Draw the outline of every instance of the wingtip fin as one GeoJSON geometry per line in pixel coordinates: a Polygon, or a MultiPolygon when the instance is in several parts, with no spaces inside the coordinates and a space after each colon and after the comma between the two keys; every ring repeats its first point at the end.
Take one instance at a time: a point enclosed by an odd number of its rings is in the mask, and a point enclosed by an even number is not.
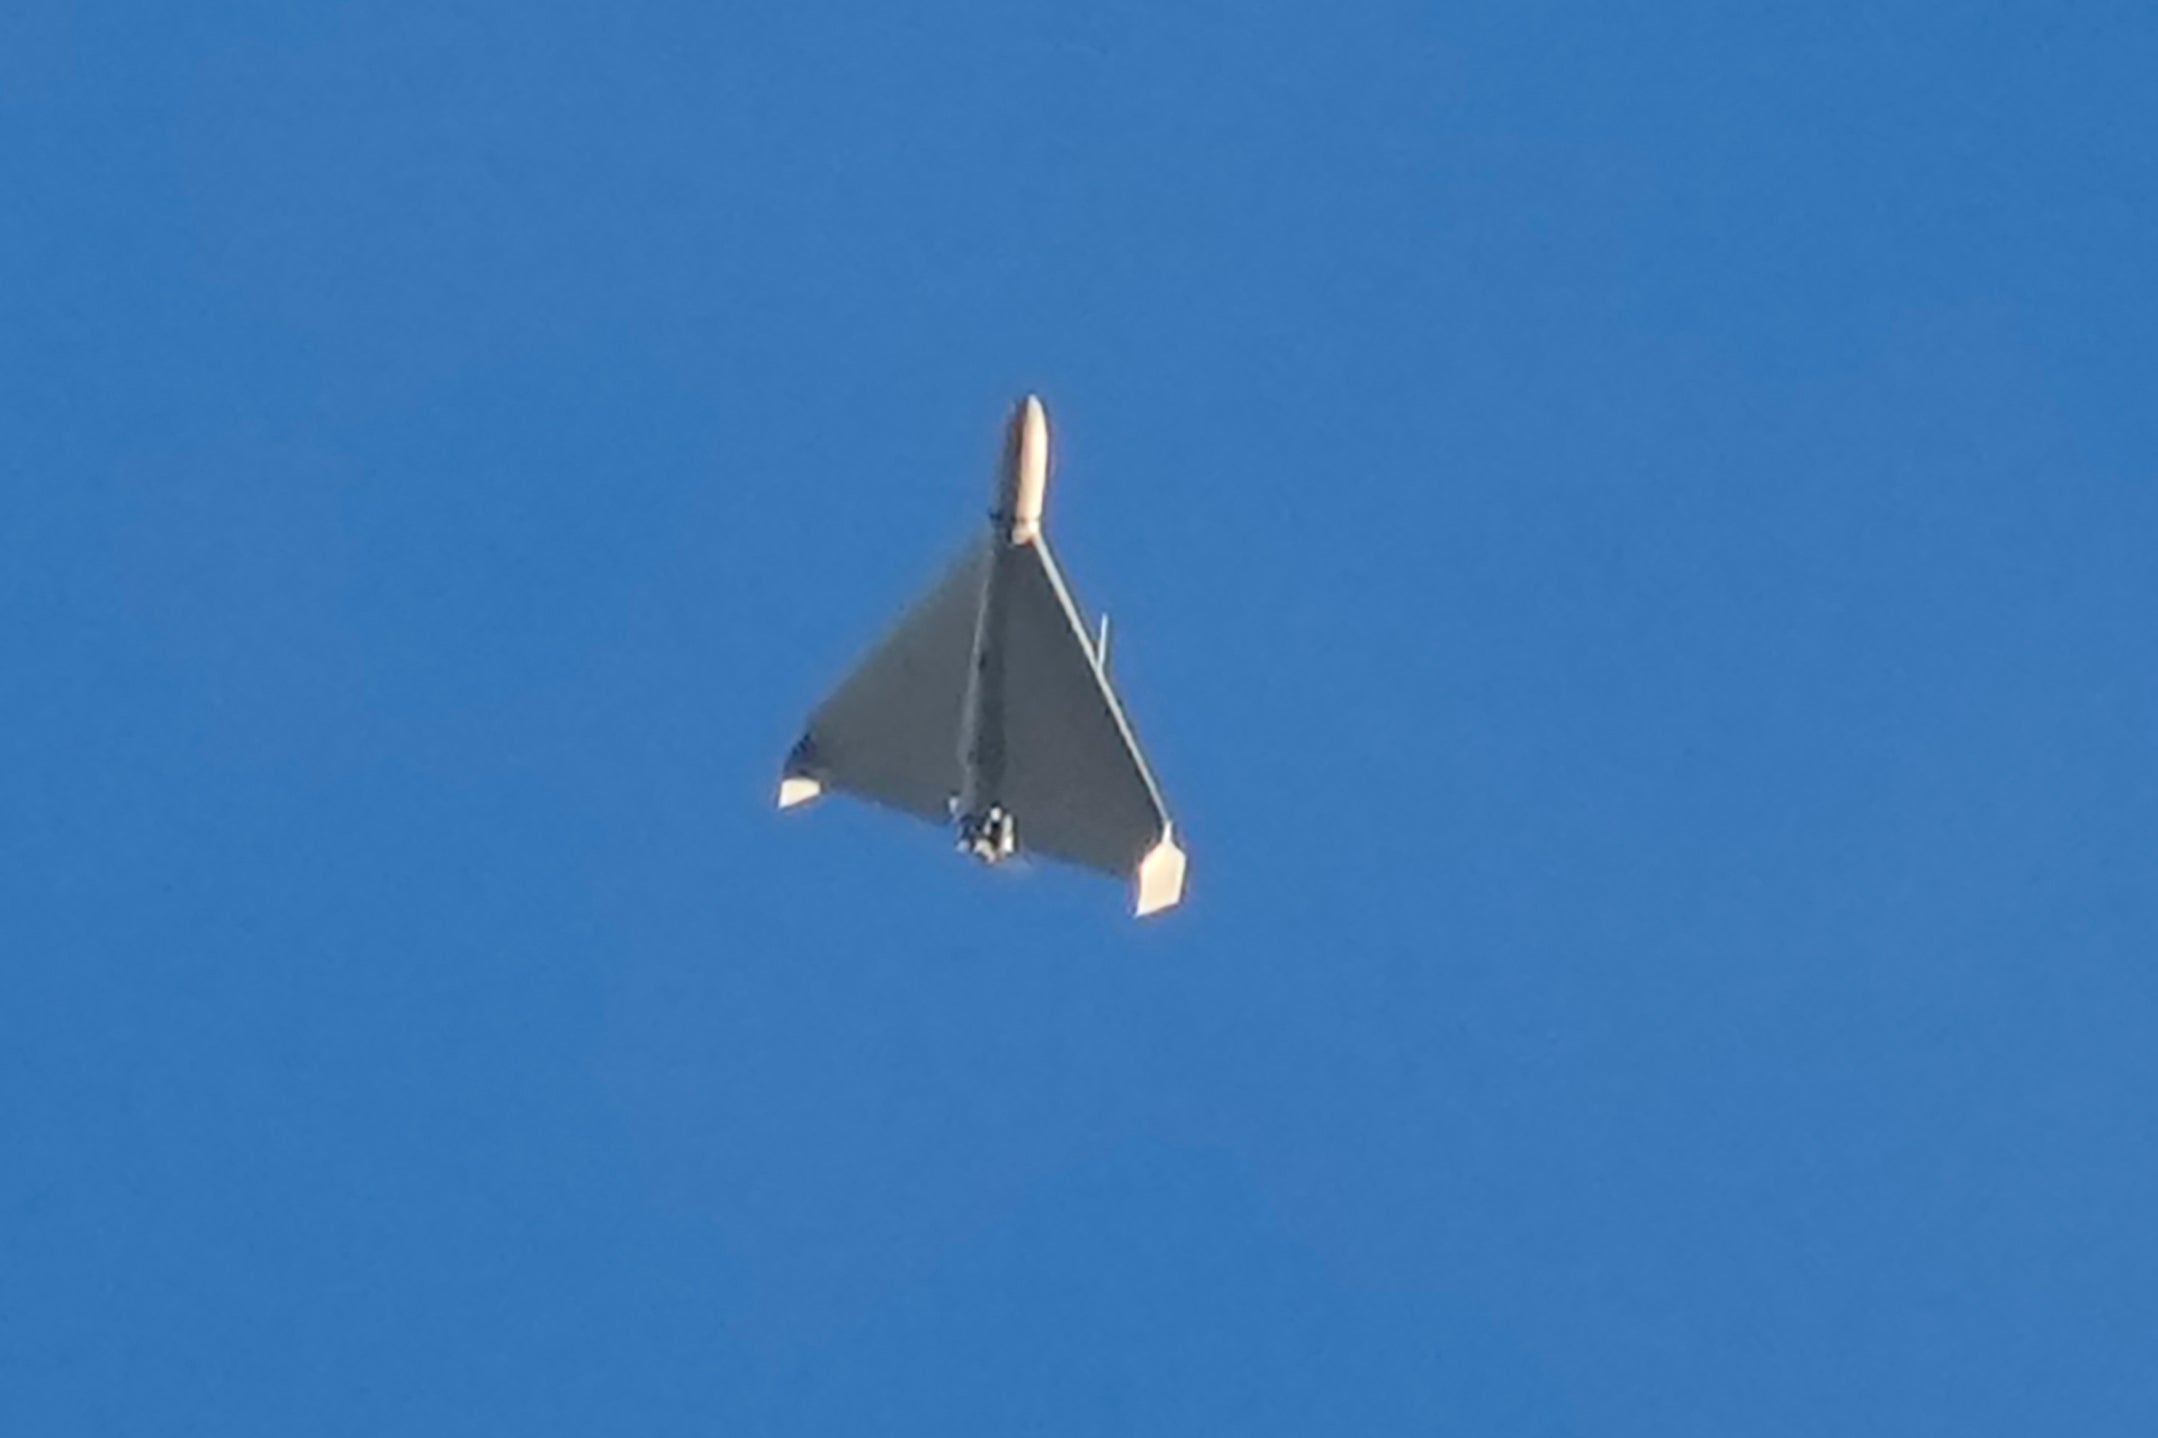
{"type": "Polygon", "coordinates": [[[817,778],[803,775],[789,775],[783,777],[779,786],[777,798],[777,807],[783,810],[804,804],[818,797],[823,792],[823,785],[817,778]]]}
{"type": "Polygon", "coordinates": [[[1182,897],[1187,865],[1186,854],[1170,834],[1166,834],[1144,857],[1137,868],[1135,917],[1144,917],[1177,905],[1182,897]]]}

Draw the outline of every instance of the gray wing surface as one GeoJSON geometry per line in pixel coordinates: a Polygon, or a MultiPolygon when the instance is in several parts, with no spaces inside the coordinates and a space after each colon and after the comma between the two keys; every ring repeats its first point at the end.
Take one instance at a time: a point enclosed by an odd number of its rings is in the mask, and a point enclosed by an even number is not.
{"type": "Polygon", "coordinates": [[[939,823],[948,817],[948,801],[961,787],[959,735],[987,547],[973,544],[816,711],[788,763],[788,772],[815,778],[822,784],[939,823]]]}
{"type": "Polygon", "coordinates": [[[1014,815],[1018,847],[1121,876],[1130,874],[1169,829],[1165,808],[1061,575],[1043,542],[1037,540],[1007,555],[1005,690],[1006,761],[1002,797],[1014,815]]]}

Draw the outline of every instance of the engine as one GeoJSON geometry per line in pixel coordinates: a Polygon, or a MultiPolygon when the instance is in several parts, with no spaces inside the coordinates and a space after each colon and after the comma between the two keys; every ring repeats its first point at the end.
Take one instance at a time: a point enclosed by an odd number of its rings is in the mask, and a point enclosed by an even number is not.
{"type": "Polygon", "coordinates": [[[961,815],[957,821],[959,851],[971,854],[987,864],[994,864],[1011,855],[1016,850],[1016,834],[1012,815],[1000,805],[992,805],[980,812],[961,815]]]}

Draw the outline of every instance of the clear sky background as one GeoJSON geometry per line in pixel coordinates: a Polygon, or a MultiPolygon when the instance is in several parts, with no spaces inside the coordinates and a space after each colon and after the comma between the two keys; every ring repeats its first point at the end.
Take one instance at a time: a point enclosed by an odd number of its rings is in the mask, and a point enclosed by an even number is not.
{"type": "Polygon", "coordinates": [[[2158,13],[2150,5],[963,3],[14,4],[0,10],[0,1420],[7,1434],[2099,1434],[2158,1433],[2158,281],[2158,13]],[[1055,869],[986,874],[931,830],[840,804],[774,815],[776,768],[812,703],[980,520],[1008,403],[1043,391],[1059,440],[1050,529],[1083,603],[1114,614],[1119,678],[1194,856],[1188,906],[1140,926],[1117,885],[1055,869]]]}

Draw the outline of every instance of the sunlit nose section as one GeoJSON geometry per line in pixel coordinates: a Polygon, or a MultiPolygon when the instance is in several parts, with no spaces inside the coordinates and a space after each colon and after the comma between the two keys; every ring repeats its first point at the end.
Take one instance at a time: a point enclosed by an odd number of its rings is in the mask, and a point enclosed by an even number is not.
{"type": "Polygon", "coordinates": [[[1037,395],[1025,396],[1015,408],[1008,429],[1002,473],[999,478],[999,501],[997,515],[1011,543],[1027,543],[1039,534],[1049,467],[1049,439],[1046,413],[1037,395]]]}

